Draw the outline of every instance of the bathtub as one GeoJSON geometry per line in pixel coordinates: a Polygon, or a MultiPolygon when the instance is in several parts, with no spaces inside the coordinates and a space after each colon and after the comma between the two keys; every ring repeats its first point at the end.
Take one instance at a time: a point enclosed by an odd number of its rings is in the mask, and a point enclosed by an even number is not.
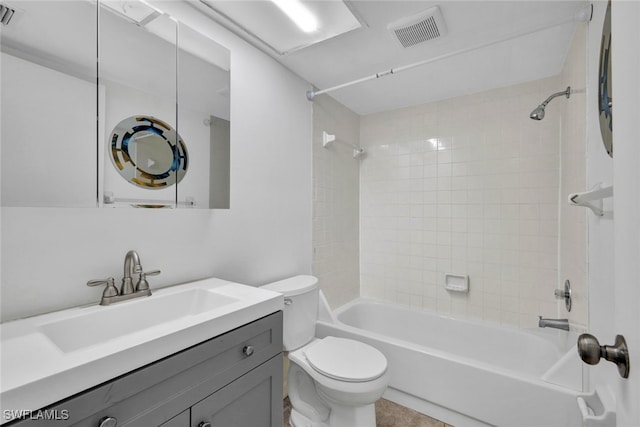
{"type": "Polygon", "coordinates": [[[391,380],[385,397],[458,427],[491,425],[512,427],[519,426],[546,427],[583,425],[576,399],[582,388],[582,365],[575,348],[576,336],[572,333],[551,329],[538,329],[526,330],[496,325],[480,321],[458,320],[427,312],[359,298],[332,313],[321,305],[316,331],[317,337],[334,336],[354,339],[370,344],[384,353],[388,360],[391,380]]]}

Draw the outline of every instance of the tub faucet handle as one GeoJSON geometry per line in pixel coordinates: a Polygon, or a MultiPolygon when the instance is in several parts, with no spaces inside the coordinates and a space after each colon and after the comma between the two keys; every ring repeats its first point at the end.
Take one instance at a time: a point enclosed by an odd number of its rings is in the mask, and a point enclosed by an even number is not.
{"type": "Polygon", "coordinates": [[[565,307],[570,313],[572,306],[572,300],[570,280],[566,280],[564,284],[564,289],[554,289],[554,295],[556,299],[564,299],[565,303],[565,307]]]}

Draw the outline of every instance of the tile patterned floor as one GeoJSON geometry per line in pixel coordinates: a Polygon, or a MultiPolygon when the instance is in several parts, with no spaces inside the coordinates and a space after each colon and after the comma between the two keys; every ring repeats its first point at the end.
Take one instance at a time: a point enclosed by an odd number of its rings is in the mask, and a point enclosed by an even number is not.
{"type": "MultiPolygon", "coordinates": [[[[411,409],[407,408],[385,399],[380,399],[376,404],[376,411],[377,427],[454,427],[440,421],[422,414],[411,409]]],[[[289,421],[290,405],[289,398],[284,399],[284,422],[283,427],[290,427],[289,421]]]]}

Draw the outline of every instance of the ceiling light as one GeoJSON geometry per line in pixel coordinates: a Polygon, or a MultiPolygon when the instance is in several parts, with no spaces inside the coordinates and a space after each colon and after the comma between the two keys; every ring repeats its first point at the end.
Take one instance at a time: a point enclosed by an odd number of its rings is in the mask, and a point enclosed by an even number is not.
{"type": "Polygon", "coordinates": [[[271,0],[274,4],[294,22],[300,29],[306,33],[310,33],[316,31],[318,28],[318,23],[316,17],[298,0],[271,0]]]}
{"type": "Polygon", "coordinates": [[[362,27],[361,23],[343,0],[291,0],[251,1],[228,1],[200,0],[201,4],[208,6],[202,10],[215,20],[241,36],[257,40],[262,48],[266,47],[270,50],[280,55],[285,55],[331,38],[362,27]]]}

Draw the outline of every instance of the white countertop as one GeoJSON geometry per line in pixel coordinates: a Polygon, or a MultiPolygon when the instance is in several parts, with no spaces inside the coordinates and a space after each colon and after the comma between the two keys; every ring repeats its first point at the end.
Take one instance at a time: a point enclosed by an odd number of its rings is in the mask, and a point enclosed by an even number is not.
{"type": "Polygon", "coordinates": [[[7,422],[5,411],[28,410],[37,410],[186,348],[283,309],[283,296],[279,293],[214,278],[210,278],[154,291],[152,296],[138,298],[108,306],[93,305],[75,308],[0,324],[0,414],[0,424],[7,422]],[[236,301],[221,307],[135,330],[135,324],[131,325],[131,330],[98,343],[75,349],[61,349],[43,333],[43,325],[99,311],[105,312],[123,304],[141,304],[145,299],[176,294],[186,289],[199,289],[215,291],[217,295],[229,296],[236,301]]]}

